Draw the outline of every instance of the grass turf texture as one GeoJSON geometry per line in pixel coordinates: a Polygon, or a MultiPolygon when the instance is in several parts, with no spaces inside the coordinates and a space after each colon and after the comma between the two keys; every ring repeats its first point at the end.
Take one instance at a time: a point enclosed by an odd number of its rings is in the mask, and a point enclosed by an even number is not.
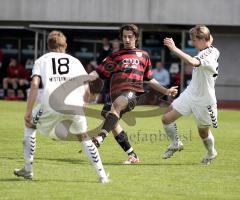
{"type": "MultiPolygon", "coordinates": [[[[213,131],[215,137],[217,150],[219,155],[213,164],[209,166],[204,166],[199,163],[205,153],[205,150],[199,137],[192,117],[181,118],[178,122],[178,129],[185,145],[185,149],[170,159],[166,160],[161,160],[161,155],[169,143],[163,134],[163,129],[160,121],[161,116],[145,118],[137,118],[137,124],[134,126],[129,126],[124,123],[121,123],[127,130],[131,143],[140,157],[141,163],[133,166],[126,166],[119,164],[127,158],[125,154],[116,143],[111,134],[101,147],[100,152],[105,168],[110,174],[112,182],[110,184],[104,185],[97,183],[97,177],[94,170],[89,164],[85,155],[78,152],[81,148],[78,142],[64,142],[54,141],[46,137],[39,134],[37,136],[37,146],[34,167],[34,177],[33,181],[27,181],[22,178],[18,178],[13,175],[14,168],[23,166],[22,142],[23,132],[23,118],[25,107],[25,102],[14,102],[0,101],[0,199],[105,199],[186,199],[239,199],[240,191],[240,172],[239,174],[240,159],[239,152],[240,148],[239,144],[240,138],[239,134],[240,126],[239,122],[240,116],[240,111],[222,110],[219,111],[219,128],[213,131]]],[[[93,128],[102,122],[93,118],[89,118],[89,127],[93,128]]],[[[152,108],[140,106],[135,110],[148,110],[152,108]]],[[[101,105],[95,105],[90,107],[101,110],[101,105]]]]}

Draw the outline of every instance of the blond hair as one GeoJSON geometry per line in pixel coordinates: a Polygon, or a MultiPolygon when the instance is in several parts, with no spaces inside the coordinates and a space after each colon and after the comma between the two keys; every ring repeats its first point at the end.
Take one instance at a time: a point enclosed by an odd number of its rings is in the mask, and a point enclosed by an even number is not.
{"type": "Polygon", "coordinates": [[[210,39],[211,33],[210,35],[210,30],[204,25],[196,25],[196,26],[190,29],[189,32],[191,38],[204,39],[207,41],[211,40],[210,39]]]}
{"type": "Polygon", "coordinates": [[[48,49],[51,51],[63,53],[65,53],[65,51],[67,47],[66,38],[64,34],[60,31],[53,31],[49,33],[47,40],[48,45],[48,49]]]}

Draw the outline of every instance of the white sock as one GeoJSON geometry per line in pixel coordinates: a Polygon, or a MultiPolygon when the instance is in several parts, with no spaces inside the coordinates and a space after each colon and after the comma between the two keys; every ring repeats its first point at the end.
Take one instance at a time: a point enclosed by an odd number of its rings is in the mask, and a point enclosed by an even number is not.
{"type": "Polygon", "coordinates": [[[164,123],[163,126],[167,135],[171,140],[172,142],[176,142],[180,141],[179,137],[177,133],[177,127],[175,122],[165,125],[164,123]]]}
{"type": "Polygon", "coordinates": [[[88,158],[91,162],[95,169],[99,177],[104,178],[108,177],[107,176],[105,170],[104,170],[102,162],[97,148],[96,147],[90,139],[86,139],[88,140],[83,140],[82,143],[83,147],[88,158]]]}
{"type": "Polygon", "coordinates": [[[214,138],[210,130],[209,129],[208,135],[209,136],[203,139],[202,140],[205,147],[208,151],[209,153],[213,153],[215,149],[214,146],[214,138]]]}
{"type": "Polygon", "coordinates": [[[36,146],[36,129],[29,128],[25,127],[24,134],[24,138],[23,143],[24,151],[25,169],[27,171],[33,171],[33,162],[36,146]]]}

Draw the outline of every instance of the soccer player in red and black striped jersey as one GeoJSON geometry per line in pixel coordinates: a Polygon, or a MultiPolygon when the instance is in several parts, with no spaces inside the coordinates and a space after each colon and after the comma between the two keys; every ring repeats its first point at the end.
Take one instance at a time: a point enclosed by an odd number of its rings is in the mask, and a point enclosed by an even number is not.
{"type": "Polygon", "coordinates": [[[168,89],[160,85],[156,80],[152,78],[152,71],[151,62],[148,53],[137,48],[139,33],[138,27],[133,24],[125,24],[120,29],[120,36],[123,42],[124,48],[116,52],[114,52],[105,58],[95,71],[90,74],[92,81],[99,77],[103,79],[111,79],[110,88],[110,93],[111,103],[109,107],[109,112],[106,112],[105,119],[101,132],[99,133],[97,137],[93,137],[93,141],[98,148],[110,131],[116,132],[115,138],[120,145],[129,156],[128,160],[123,163],[127,164],[138,163],[139,160],[128,140],[126,133],[118,123],[118,121],[124,113],[132,110],[136,105],[140,95],[144,93],[143,84],[145,81],[149,86],[166,95],[175,96],[177,93],[177,87],[173,87],[168,89]]]}

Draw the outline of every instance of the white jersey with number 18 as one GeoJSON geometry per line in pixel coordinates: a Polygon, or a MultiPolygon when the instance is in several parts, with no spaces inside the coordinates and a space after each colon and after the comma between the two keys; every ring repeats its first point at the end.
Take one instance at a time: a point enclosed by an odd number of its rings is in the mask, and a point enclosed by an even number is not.
{"type": "Polygon", "coordinates": [[[43,94],[41,97],[41,105],[45,108],[43,109],[52,110],[51,106],[49,104],[49,98],[57,89],[61,92],[56,93],[56,100],[61,100],[63,96],[66,96],[63,103],[70,105],[83,106],[84,101],[83,96],[87,88],[83,84],[78,85],[78,87],[72,88],[68,85],[64,84],[67,82],[75,82],[79,80],[79,79],[75,77],[84,76],[88,74],[87,73],[79,60],[68,54],[64,53],[51,52],[42,56],[36,60],[32,72],[32,76],[40,76],[42,81],[43,87],[43,94]]]}

